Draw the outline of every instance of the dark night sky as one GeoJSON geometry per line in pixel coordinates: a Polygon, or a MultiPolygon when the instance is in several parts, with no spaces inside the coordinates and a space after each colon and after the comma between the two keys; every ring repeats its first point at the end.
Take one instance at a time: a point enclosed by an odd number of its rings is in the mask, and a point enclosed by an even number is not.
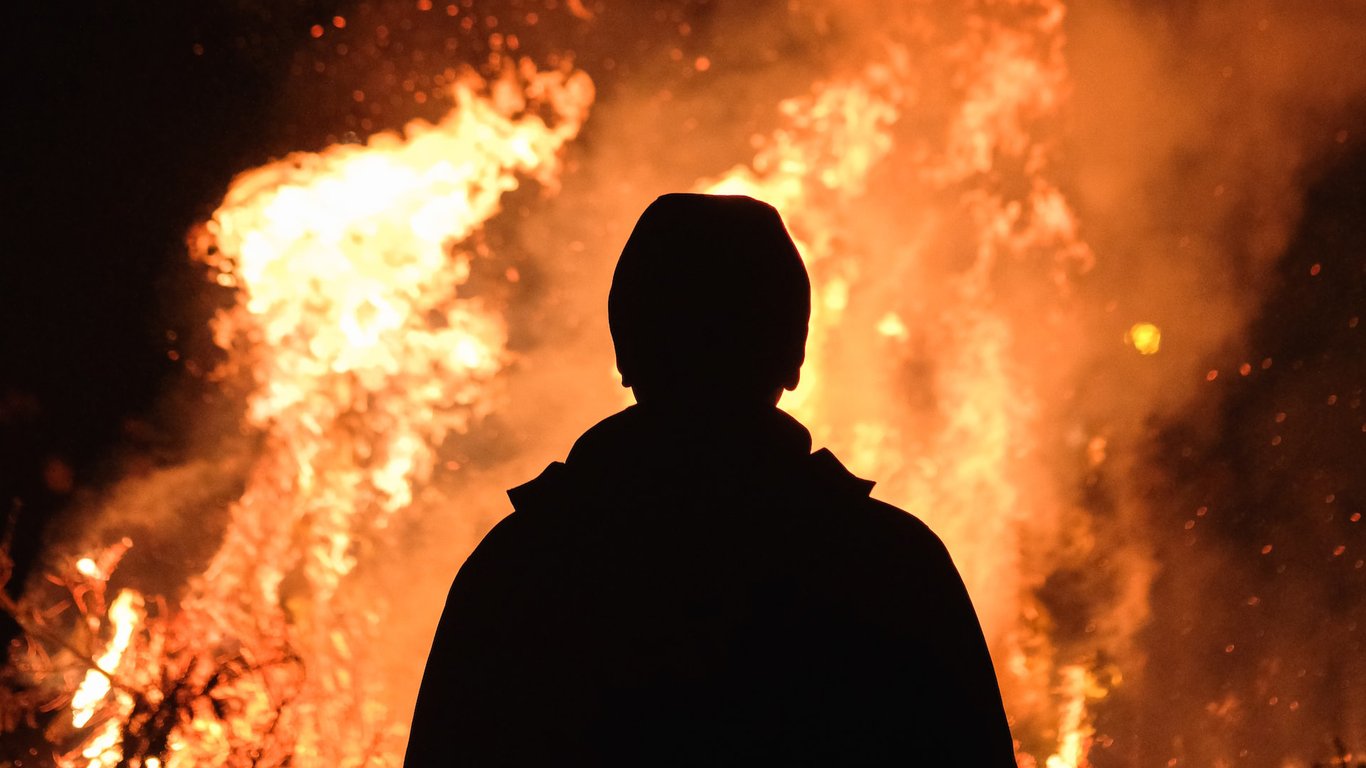
{"type": "Polygon", "coordinates": [[[162,396],[185,377],[183,364],[167,357],[177,346],[201,331],[208,314],[198,271],[185,260],[184,233],[211,210],[235,172],[288,150],[292,141],[324,138],[294,135],[269,119],[297,48],[309,41],[309,27],[346,10],[339,3],[256,3],[215,0],[195,3],[24,4],[11,13],[6,42],[5,172],[0,282],[0,494],[15,529],[14,556],[23,569],[43,528],[68,501],[72,488],[94,488],[110,479],[111,457],[130,445],[173,439],[173,431],[152,417],[162,396]]]}
{"type": "MultiPolygon", "coordinates": [[[[39,397],[44,448],[83,464],[116,434],[121,418],[147,409],[172,366],[167,359],[165,334],[179,298],[164,293],[185,287],[176,272],[184,258],[184,231],[210,209],[234,171],[265,158],[275,135],[252,128],[263,123],[296,41],[259,37],[274,26],[256,15],[210,2],[150,8],[118,3],[94,11],[74,4],[33,4],[9,30],[17,57],[7,115],[3,305],[4,390],[39,397]]],[[[275,23],[306,38],[309,18],[326,13],[280,3],[275,23]]]]}
{"type": "Polygon", "coordinates": [[[258,117],[259,103],[270,87],[263,67],[254,67],[240,57],[198,58],[191,50],[205,19],[165,16],[135,22],[123,13],[35,12],[22,26],[25,75],[11,82],[20,103],[9,112],[6,168],[4,313],[5,387],[40,395],[52,450],[66,451],[104,441],[122,411],[145,409],[167,367],[160,333],[158,280],[181,255],[183,232],[233,167],[248,156],[252,136],[241,131],[258,117]]]}

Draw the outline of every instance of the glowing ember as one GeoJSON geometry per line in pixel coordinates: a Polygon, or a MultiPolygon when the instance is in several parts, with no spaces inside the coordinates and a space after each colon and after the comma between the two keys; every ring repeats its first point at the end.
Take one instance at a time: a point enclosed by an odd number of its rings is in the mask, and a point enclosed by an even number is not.
{"type": "Polygon", "coordinates": [[[1126,334],[1125,339],[1130,344],[1142,355],[1153,355],[1159,351],[1161,343],[1161,329],[1153,323],[1141,322],[1133,325],[1126,334]]]}

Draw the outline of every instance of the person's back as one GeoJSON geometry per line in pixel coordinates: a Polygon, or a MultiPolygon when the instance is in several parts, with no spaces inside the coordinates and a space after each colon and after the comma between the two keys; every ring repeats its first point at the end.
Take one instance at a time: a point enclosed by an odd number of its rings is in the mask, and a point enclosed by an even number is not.
{"type": "Polygon", "coordinates": [[[620,368],[641,403],[605,420],[578,440],[567,459],[510,493],[515,511],[486,537],[458,574],[430,655],[413,723],[406,765],[768,765],[910,764],[1014,766],[1013,749],[987,650],[966,592],[941,542],[913,516],[868,497],[872,484],[854,477],[827,451],[812,453],[810,433],[775,406],[781,387],[795,387],[810,300],[804,272],[775,211],[749,198],[666,196],[647,209],[619,264],[610,305],[620,368]],[[737,276],[730,263],[760,247],[758,269],[739,268],[737,295],[761,294],[743,306],[723,290],[711,324],[681,312],[669,295],[697,288],[695,279],[669,286],[654,275],[687,272],[676,260],[706,247],[700,274],[713,270],[718,281],[737,276]],[[728,340],[717,334],[747,323],[760,327],[758,339],[742,327],[728,340]],[[698,363],[703,352],[720,359],[698,363]]]}

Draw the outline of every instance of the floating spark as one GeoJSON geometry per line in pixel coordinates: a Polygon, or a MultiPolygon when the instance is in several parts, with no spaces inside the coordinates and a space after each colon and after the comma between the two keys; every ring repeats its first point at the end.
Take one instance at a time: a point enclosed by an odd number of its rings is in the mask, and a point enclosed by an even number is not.
{"type": "Polygon", "coordinates": [[[1161,340],[1161,330],[1157,325],[1146,322],[1140,322],[1133,325],[1126,333],[1126,341],[1130,344],[1142,355],[1154,355],[1160,350],[1161,340]]]}

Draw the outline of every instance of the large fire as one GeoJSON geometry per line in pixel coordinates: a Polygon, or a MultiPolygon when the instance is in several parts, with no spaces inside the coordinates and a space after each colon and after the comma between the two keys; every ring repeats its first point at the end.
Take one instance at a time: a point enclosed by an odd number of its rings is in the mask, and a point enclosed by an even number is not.
{"type": "MultiPolygon", "coordinates": [[[[385,535],[394,516],[412,505],[413,487],[431,478],[437,447],[448,432],[465,430],[492,406],[486,388],[506,361],[504,320],[488,298],[461,296],[475,254],[458,248],[499,209],[501,197],[528,176],[552,188],[560,149],[578,133],[594,95],[589,78],[572,70],[537,71],[529,62],[488,84],[471,75],[454,87],[455,108],[436,125],[413,121],[401,135],[379,133],[363,145],[338,145],[316,154],[299,153],[240,175],[212,219],[191,240],[193,255],[213,268],[217,284],[236,289],[237,302],[214,318],[215,340],[230,355],[221,376],[244,372],[251,380],[245,419],[261,436],[261,451],[233,508],[220,550],[177,605],[143,621],[144,596],[121,591],[104,617],[90,616],[94,631],[108,642],[70,701],[77,745],[60,760],[64,766],[164,765],[393,764],[402,747],[402,719],[383,711],[362,669],[372,663],[369,647],[377,641],[379,611],[361,605],[343,589],[363,546],[385,535]]],[[[89,556],[75,563],[84,588],[101,591],[110,573],[89,556]]]]}
{"type": "MultiPolygon", "coordinates": [[[[50,588],[14,608],[32,632],[15,668],[46,697],[33,708],[64,712],[44,732],[61,766],[397,766],[418,678],[378,675],[392,657],[422,657],[426,639],[391,648],[397,600],[358,574],[391,569],[396,583],[417,567],[391,557],[420,514],[499,489],[443,481],[466,470],[441,454],[451,436],[477,433],[490,415],[518,407],[501,388],[525,357],[508,345],[520,275],[508,267],[499,291],[469,285],[473,269],[491,255],[485,237],[511,192],[529,180],[551,194],[568,175],[562,159],[584,130],[596,95],[590,75],[567,64],[544,69],[525,59],[492,78],[458,77],[445,118],[278,160],[238,175],[212,217],[191,235],[190,250],[233,299],[212,321],[223,387],[244,387],[244,430],[256,441],[248,465],[223,464],[242,481],[219,546],[203,573],[163,595],[123,588],[106,606],[105,589],[132,540],[74,553],[54,570],[70,601],[53,609],[50,588]],[[82,617],[71,631],[53,629],[68,604],[82,617]]],[[[800,387],[781,402],[858,473],[880,481],[875,494],[918,515],[944,538],[966,580],[991,644],[1023,766],[1084,767],[1098,739],[1094,705],[1122,686],[1134,633],[1144,618],[1152,565],[1137,543],[1103,561],[1107,598],[1066,617],[1044,591],[1093,567],[1096,537],[1123,527],[1076,499],[1073,465],[1092,470],[1114,459],[1105,428],[1069,418],[1079,337],[1074,286],[1098,263],[1057,175],[1058,131],[1069,97],[1061,0],[966,4],[951,45],[915,25],[868,49],[865,59],[778,103],[769,131],[752,137],[753,156],[736,165],[697,169],[694,190],[755,195],[781,210],[812,274],[814,297],[809,352],[800,387]]],[[[1164,351],[1162,329],[1142,317],[1112,343],[1147,358],[1164,351]]],[[[595,357],[572,374],[607,393],[613,377],[595,357]]],[[[451,536],[467,550],[492,521],[473,517],[451,536]]],[[[421,596],[434,615],[411,621],[427,627],[441,604],[435,593],[421,596]]],[[[631,214],[664,189],[642,190],[631,214]]]]}

